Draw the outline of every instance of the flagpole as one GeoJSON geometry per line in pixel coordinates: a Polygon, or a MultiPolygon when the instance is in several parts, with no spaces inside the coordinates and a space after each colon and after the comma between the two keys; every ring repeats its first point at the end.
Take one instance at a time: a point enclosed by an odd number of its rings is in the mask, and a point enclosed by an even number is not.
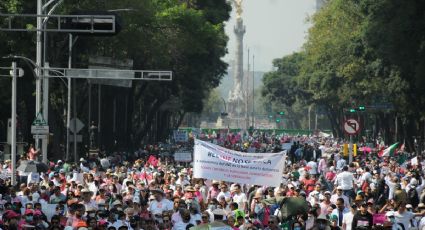
{"type": "Polygon", "coordinates": [[[353,160],[353,135],[350,135],[349,150],[349,164],[351,164],[353,160]]]}

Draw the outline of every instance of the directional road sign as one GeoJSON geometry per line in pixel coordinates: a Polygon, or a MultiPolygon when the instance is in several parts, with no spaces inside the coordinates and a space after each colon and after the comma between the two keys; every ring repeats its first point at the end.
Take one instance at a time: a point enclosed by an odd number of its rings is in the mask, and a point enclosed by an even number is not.
{"type": "Polygon", "coordinates": [[[344,123],[344,131],[349,135],[353,135],[357,134],[360,130],[360,125],[358,121],[354,119],[347,119],[344,123]]]}
{"type": "Polygon", "coordinates": [[[33,135],[33,138],[36,139],[47,139],[47,134],[37,134],[33,135]]]}
{"type": "Polygon", "coordinates": [[[32,125],[31,128],[31,134],[36,135],[44,135],[49,134],[49,126],[47,125],[32,125]]]}
{"type": "Polygon", "coordinates": [[[77,118],[74,118],[70,120],[70,126],[69,128],[72,133],[77,133],[83,129],[84,127],[84,123],[83,125],[82,121],[77,118]],[[75,130],[74,127],[74,122],[76,122],[75,125],[75,130]]]}

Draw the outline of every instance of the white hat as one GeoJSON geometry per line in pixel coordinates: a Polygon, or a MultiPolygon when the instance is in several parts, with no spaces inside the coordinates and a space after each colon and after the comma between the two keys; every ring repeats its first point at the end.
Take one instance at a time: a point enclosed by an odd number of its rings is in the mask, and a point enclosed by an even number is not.
{"type": "Polygon", "coordinates": [[[222,209],[216,208],[218,209],[215,209],[211,212],[215,215],[220,215],[225,216],[226,214],[226,212],[222,209]]]}
{"type": "Polygon", "coordinates": [[[85,160],[84,158],[80,158],[80,162],[82,161],[86,161],[85,160]]]}
{"type": "Polygon", "coordinates": [[[343,190],[342,187],[343,186],[337,186],[337,190],[343,190]]]}
{"type": "Polygon", "coordinates": [[[406,207],[408,209],[412,209],[414,207],[410,204],[407,204],[406,207]]]}
{"type": "Polygon", "coordinates": [[[394,211],[387,211],[389,212],[385,212],[387,213],[385,214],[387,217],[394,216],[394,211]]]}

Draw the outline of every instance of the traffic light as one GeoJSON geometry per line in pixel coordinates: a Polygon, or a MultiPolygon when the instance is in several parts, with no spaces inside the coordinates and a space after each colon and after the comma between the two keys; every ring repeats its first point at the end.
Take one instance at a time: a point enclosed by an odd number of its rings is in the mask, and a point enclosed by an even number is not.
{"type": "Polygon", "coordinates": [[[352,113],[356,112],[356,109],[352,108],[351,109],[350,107],[349,112],[352,113]]]}
{"type": "Polygon", "coordinates": [[[276,123],[280,123],[281,119],[280,121],[280,118],[277,118],[276,121],[276,123]]]}
{"type": "Polygon", "coordinates": [[[270,115],[268,116],[270,120],[271,119],[273,118],[273,115],[270,115]]]}
{"type": "Polygon", "coordinates": [[[280,111],[279,110],[278,115],[284,115],[284,111],[280,111]]]}
{"type": "Polygon", "coordinates": [[[360,106],[358,107],[359,111],[365,111],[365,106],[360,106]]]}

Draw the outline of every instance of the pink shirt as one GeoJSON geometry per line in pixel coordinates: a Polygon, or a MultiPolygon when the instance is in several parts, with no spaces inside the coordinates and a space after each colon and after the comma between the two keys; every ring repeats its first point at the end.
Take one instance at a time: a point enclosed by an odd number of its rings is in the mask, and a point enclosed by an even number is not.
{"type": "Polygon", "coordinates": [[[220,191],[221,190],[217,188],[217,189],[213,187],[211,187],[208,192],[208,199],[218,198],[217,197],[218,195],[220,191]]]}

